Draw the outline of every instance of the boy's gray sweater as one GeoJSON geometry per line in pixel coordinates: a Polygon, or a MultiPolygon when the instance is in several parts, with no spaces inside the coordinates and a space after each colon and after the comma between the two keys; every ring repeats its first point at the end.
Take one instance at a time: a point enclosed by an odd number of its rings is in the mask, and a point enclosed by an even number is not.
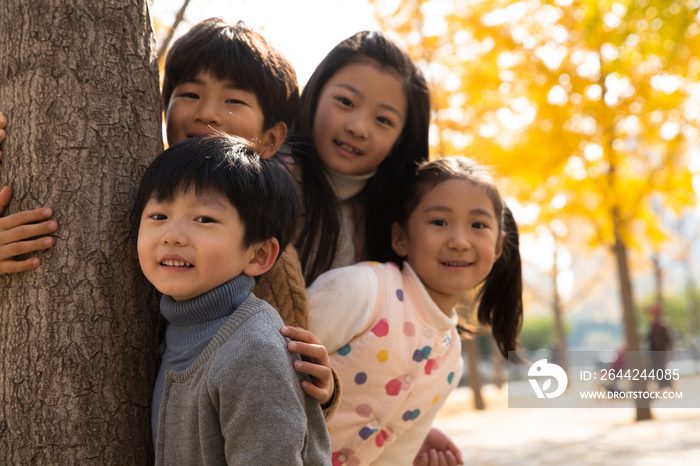
{"type": "Polygon", "coordinates": [[[251,293],[222,326],[196,360],[183,371],[166,371],[159,413],[156,446],[156,465],[331,465],[330,439],[319,403],[303,392],[300,383],[303,376],[293,369],[294,356],[288,352],[285,338],[278,332],[283,323],[275,309],[251,293]]]}

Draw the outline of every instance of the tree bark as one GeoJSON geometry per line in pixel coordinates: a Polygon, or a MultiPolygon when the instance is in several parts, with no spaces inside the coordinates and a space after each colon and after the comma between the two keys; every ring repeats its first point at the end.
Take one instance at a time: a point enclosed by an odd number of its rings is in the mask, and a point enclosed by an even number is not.
{"type": "MultiPolygon", "coordinates": [[[[623,308],[625,329],[627,344],[627,351],[632,352],[631,357],[627,358],[627,362],[631,368],[639,368],[643,367],[641,362],[638,357],[640,349],[640,342],[637,327],[636,317],[633,300],[633,295],[628,263],[626,245],[619,232],[619,223],[617,217],[617,212],[613,212],[615,243],[613,249],[617,262],[620,286],[620,292],[623,308]]],[[[640,398],[635,400],[636,410],[636,420],[639,421],[652,419],[652,414],[650,408],[650,402],[646,399],[640,398]]],[[[632,389],[636,391],[646,391],[646,381],[640,379],[632,382],[632,389]]]]}
{"type": "Polygon", "coordinates": [[[112,0],[105,2],[41,0],[3,0],[0,4],[0,108],[10,117],[0,165],[0,185],[13,185],[14,196],[7,213],[47,206],[53,207],[59,227],[54,248],[40,254],[44,263],[36,270],[0,278],[0,464],[152,464],[149,417],[151,392],[157,368],[155,291],[141,275],[135,250],[135,237],[129,217],[138,184],[147,164],[162,150],[160,103],[153,31],[146,0],[112,0]]]}

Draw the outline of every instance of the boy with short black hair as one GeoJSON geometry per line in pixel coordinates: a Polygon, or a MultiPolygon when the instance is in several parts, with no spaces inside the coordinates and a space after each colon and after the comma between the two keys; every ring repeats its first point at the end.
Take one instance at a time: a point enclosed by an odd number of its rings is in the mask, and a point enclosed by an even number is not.
{"type": "Polygon", "coordinates": [[[143,176],[136,203],[135,216],[139,218],[138,251],[142,271],[162,294],[161,311],[169,323],[166,333],[166,346],[153,395],[153,429],[157,465],[172,464],[186,465],[233,464],[327,465],[331,462],[330,442],[320,405],[300,388],[301,375],[292,368],[294,357],[287,351],[286,340],[278,333],[283,321],[272,307],[250,293],[256,281],[252,278],[268,271],[293,235],[298,205],[296,186],[290,175],[275,163],[261,159],[250,145],[237,138],[209,135],[177,143],[157,157],[143,176]]]}
{"type": "Polygon", "coordinates": [[[250,29],[242,21],[233,26],[218,18],[210,18],[195,25],[174,43],[166,56],[162,95],[166,117],[167,143],[172,144],[201,132],[221,131],[246,138],[253,142],[264,158],[272,156],[283,143],[288,129],[297,115],[300,99],[296,75],[292,64],[262,36],[250,29]],[[184,111],[185,119],[179,114],[184,111]]]}

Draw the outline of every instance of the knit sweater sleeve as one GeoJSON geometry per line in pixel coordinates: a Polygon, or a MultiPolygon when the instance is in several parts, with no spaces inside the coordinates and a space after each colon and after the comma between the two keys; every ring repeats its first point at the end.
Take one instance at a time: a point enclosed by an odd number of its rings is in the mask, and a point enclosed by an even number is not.
{"type": "Polygon", "coordinates": [[[288,245],[280,255],[273,267],[261,277],[253,290],[255,296],[269,303],[273,308],[277,310],[286,325],[308,329],[308,318],[309,310],[303,274],[296,250],[292,245],[288,245]]]}
{"type": "Polygon", "coordinates": [[[309,328],[326,347],[329,353],[336,352],[367,328],[373,316],[379,292],[379,280],[374,270],[370,267],[358,265],[330,270],[318,277],[307,291],[309,298],[309,328]]]}

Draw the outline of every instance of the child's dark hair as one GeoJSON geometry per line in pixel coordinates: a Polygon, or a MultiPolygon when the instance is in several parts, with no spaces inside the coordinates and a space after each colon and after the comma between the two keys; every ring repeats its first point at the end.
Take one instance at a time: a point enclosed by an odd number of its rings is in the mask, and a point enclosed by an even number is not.
{"type": "Polygon", "coordinates": [[[133,213],[135,225],[139,224],[144,209],[149,200],[153,198],[158,201],[169,201],[193,188],[197,195],[215,193],[224,196],[237,210],[245,228],[244,247],[273,238],[278,240],[282,252],[293,236],[299,209],[297,186],[291,175],[274,161],[262,159],[249,142],[241,138],[223,135],[206,135],[181,141],[164,151],[151,164],[142,177],[133,213]]]}
{"type": "Polygon", "coordinates": [[[166,57],[162,96],[166,112],[173,92],[177,85],[192,81],[200,71],[208,71],[216,80],[233,82],[237,87],[255,93],[264,115],[263,129],[267,130],[282,120],[290,128],[297,114],[299,107],[299,93],[296,75],[292,64],[263,37],[240,22],[233,26],[218,18],[210,18],[195,25],[184,35],[174,42],[166,57]]]}
{"type": "Polygon", "coordinates": [[[356,34],[337,45],[318,66],[302,92],[300,112],[290,138],[295,160],[302,168],[303,185],[304,223],[296,243],[308,287],[317,276],[330,268],[338,249],[339,233],[340,228],[338,200],[325,176],[325,168],[317,154],[313,142],[313,126],[320,93],[329,79],[345,66],[356,63],[367,63],[397,74],[403,82],[408,105],[405,125],[392,150],[392,155],[383,161],[358,197],[364,212],[365,228],[364,234],[367,259],[382,260],[381,253],[390,241],[391,223],[387,213],[392,211],[398,201],[398,189],[409,179],[417,163],[427,159],[429,151],[428,138],[430,115],[429,91],[424,77],[408,55],[382,33],[365,31],[356,34]]]}
{"type": "MultiPolygon", "coordinates": [[[[443,158],[421,164],[416,171],[413,179],[404,189],[404,199],[399,208],[395,221],[405,230],[410,216],[425,195],[439,184],[449,179],[464,179],[484,190],[492,202],[496,216],[501,219],[499,223],[499,234],[503,234],[502,252],[477,292],[478,310],[477,317],[480,324],[490,326],[495,340],[501,353],[508,359],[508,351],[516,351],[517,339],[523,320],[521,257],[519,251],[519,232],[511,212],[502,199],[494,179],[486,168],[463,156],[443,158]]],[[[403,259],[391,251],[394,261],[402,263],[403,259]]]]}

